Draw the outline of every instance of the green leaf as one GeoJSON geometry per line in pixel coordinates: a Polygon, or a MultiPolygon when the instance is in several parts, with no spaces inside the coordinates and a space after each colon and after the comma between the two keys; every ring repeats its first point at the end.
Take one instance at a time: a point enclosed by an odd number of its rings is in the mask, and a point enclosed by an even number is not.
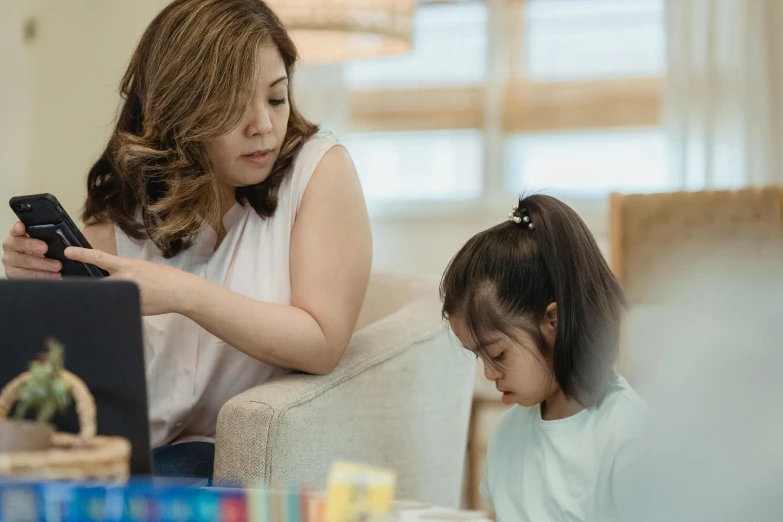
{"type": "Polygon", "coordinates": [[[18,402],[16,416],[24,416],[26,412],[32,409],[36,410],[39,422],[48,422],[59,411],[65,410],[72,400],[70,386],[60,375],[64,365],[64,345],[49,337],[45,342],[48,351],[38,359],[31,362],[29,366],[30,377],[18,390],[17,398],[18,402]]]}
{"type": "Polygon", "coordinates": [[[56,412],[56,407],[55,403],[51,402],[45,402],[39,410],[37,420],[40,423],[48,423],[56,412]]]}

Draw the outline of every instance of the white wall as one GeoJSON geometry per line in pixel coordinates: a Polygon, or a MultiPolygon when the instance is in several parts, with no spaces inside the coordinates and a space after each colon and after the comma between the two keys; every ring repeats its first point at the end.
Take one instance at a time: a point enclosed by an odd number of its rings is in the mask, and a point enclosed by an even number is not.
{"type": "Polygon", "coordinates": [[[484,216],[467,216],[461,219],[442,217],[373,217],[374,267],[377,270],[401,271],[415,273],[426,273],[430,275],[441,275],[450,260],[467,240],[475,234],[502,221],[502,215],[494,220],[484,216]]]}
{"type": "MultiPolygon", "coordinates": [[[[31,50],[24,42],[23,28],[33,3],[28,0],[1,0],[0,5],[0,70],[3,74],[0,78],[0,235],[3,241],[16,218],[6,203],[11,197],[25,193],[28,189],[31,130],[31,99],[30,90],[32,69],[31,64],[31,50]]],[[[0,265],[0,277],[5,274],[0,265]]]]}
{"type": "Polygon", "coordinates": [[[118,85],[132,52],[146,25],[167,2],[163,0],[28,0],[0,0],[0,9],[0,157],[0,235],[5,236],[15,218],[5,202],[13,195],[36,192],[50,192],[58,198],[72,217],[77,220],[85,195],[85,177],[90,166],[100,153],[110,132],[119,104],[118,85]],[[25,44],[22,29],[26,20],[35,20],[37,37],[25,44]]]}
{"type": "MultiPolygon", "coordinates": [[[[414,215],[406,217],[400,216],[377,215],[372,217],[374,252],[374,269],[420,273],[441,276],[449,261],[457,252],[474,234],[503,222],[510,211],[513,200],[496,204],[497,212],[473,212],[458,216],[452,214],[440,216],[414,215]]],[[[605,212],[590,212],[575,205],[576,210],[583,216],[591,227],[601,250],[607,256],[609,251],[608,238],[604,224],[606,217],[605,212]]]]}
{"type": "Polygon", "coordinates": [[[69,213],[76,219],[85,198],[85,175],[100,153],[109,135],[119,104],[118,86],[132,52],[146,25],[165,4],[165,0],[67,0],[42,0],[37,15],[39,22],[39,36],[35,44],[34,104],[33,125],[36,146],[31,162],[31,189],[37,192],[50,192],[58,198],[69,213]]]}

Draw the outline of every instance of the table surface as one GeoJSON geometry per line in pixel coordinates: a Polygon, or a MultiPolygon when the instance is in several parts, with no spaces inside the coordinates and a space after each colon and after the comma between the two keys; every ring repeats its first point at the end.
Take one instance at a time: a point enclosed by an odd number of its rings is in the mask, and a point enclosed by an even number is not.
{"type": "Polygon", "coordinates": [[[459,521],[472,522],[492,522],[485,511],[462,511],[436,507],[430,507],[424,504],[400,501],[395,503],[395,513],[392,519],[396,522],[421,522],[434,521],[455,522],[459,521]]]}

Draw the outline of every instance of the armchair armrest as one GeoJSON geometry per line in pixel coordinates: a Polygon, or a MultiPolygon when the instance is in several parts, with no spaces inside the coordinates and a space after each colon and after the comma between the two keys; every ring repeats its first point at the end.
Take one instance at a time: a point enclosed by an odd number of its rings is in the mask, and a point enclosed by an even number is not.
{"type": "Polygon", "coordinates": [[[458,505],[473,383],[473,363],[452,340],[441,321],[438,301],[432,296],[411,302],[395,313],[360,330],[353,337],[340,364],[334,372],[326,376],[289,374],[247,391],[225,404],[218,418],[215,470],[215,485],[251,486],[258,485],[275,488],[308,487],[325,488],[332,460],[348,459],[396,469],[398,476],[398,494],[444,505],[458,505]]]}

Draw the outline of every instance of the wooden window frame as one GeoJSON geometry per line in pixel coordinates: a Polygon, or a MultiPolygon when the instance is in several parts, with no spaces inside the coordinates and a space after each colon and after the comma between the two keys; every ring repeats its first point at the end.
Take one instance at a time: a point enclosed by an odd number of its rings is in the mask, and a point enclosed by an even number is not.
{"type": "MultiPolygon", "coordinates": [[[[525,0],[483,0],[488,8],[488,52],[487,77],[484,84],[412,89],[357,89],[348,91],[348,130],[352,132],[476,129],[485,137],[484,150],[486,156],[504,156],[506,138],[517,133],[544,133],[648,127],[661,125],[661,97],[663,89],[663,77],[657,77],[545,82],[533,82],[525,78],[523,57],[525,21],[523,16],[525,0]]],[[[485,194],[474,206],[477,210],[495,208],[499,196],[507,199],[505,157],[488,157],[481,175],[485,194]]],[[[401,201],[400,208],[410,212],[412,205],[401,201]]],[[[433,0],[427,3],[452,3],[433,0]]],[[[387,210],[395,205],[384,204],[387,210]]],[[[449,208],[445,203],[437,207],[449,208]]]]}

